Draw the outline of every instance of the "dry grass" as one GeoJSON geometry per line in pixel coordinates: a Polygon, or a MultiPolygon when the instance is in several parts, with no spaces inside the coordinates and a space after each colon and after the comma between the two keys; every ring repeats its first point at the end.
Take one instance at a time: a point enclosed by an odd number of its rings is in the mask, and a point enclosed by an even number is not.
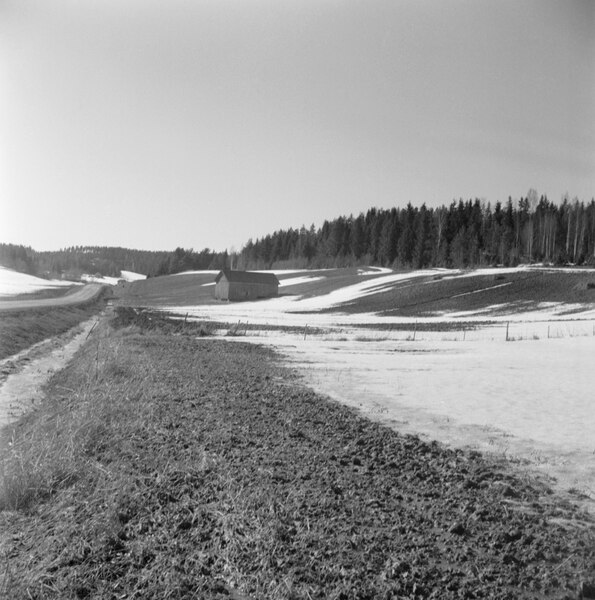
{"type": "Polygon", "coordinates": [[[388,336],[373,336],[359,335],[354,338],[354,340],[360,342],[379,342],[388,341],[392,339],[388,336]]]}
{"type": "Polygon", "coordinates": [[[125,306],[116,306],[115,311],[114,326],[118,328],[133,326],[138,328],[138,331],[159,331],[163,333],[180,334],[202,337],[212,336],[216,328],[212,322],[190,320],[174,315],[144,308],[136,308],[125,306]]]}
{"type": "Polygon", "coordinates": [[[77,390],[55,387],[57,395],[35,413],[24,418],[15,428],[7,428],[11,435],[5,443],[7,450],[0,465],[0,510],[24,510],[41,499],[47,498],[70,485],[94,468],[94,461],[90,459],[99,446],[105,443],[108,430],[113,437],[112,425],[119,422],[129,422],[134,414],[131,410],[131,398],[138,397],[151,373],[149,368],[140,371],[137,364],[132,370],[119,354],[120,350],[119,336],[109,337],[98,335],[84,351],[84,370],[77,375],[77,390]],[[113,392],[124,379],[127,383],[124,389],[118,388],[118,397],[124,391],[126,402],[118,402],[113,392]]]}
{"type": "MultiPolygon", "coordinates": [[[[102,323],[71,365],[51,381],[46,404],[11,428],[2,452],[0,467],[0,518],[14,530],[21,530],[28,546],[29,559],[16,568],[0,542],[0,598],[75,598],[94,597],[112,597],[114,571],[110,557],[121,554],[123,527],[134,514],[142,513],[141,527],[151,527],[150,523],[167,517],[168,494],[175,493],[174,481],[181,477],[191,482],[212,465],[199,446],[174,465],[171,460],[172,447],[163,455],[151,441],[153,436],[158,437],[170,423],[155,397],[168,396],[167,383],[155,381],[153,363],[146,354],[129,350],[130,346],[151,344],[146,328],[130,324],[116,331],[102,323]],[[68,568],[81,564],[84,572],[72,572],[68,568]],[[147,499],[152,493],[157,495],[156,505],[147,499]],[[128,348],[123,350],[123,340],[127,340],[128,348]],[[44,515],[40,520],[34,517],[39,512],[44,515]]],[[[180,587],[166,551],[155,557],[154,539],[150,537],[128,543],[132,568],[139,568],[135,589],[155,588],[154,598],[180,598],[180,587]],[[151,562],[151,571],[143,582],[142,565],[151,562]]],[[[165,546],[176,540],[163,539],[165,546]]]]}
{"type": "Polygon", "coordinates": [[[57,308],[32,309],[19,311],[4,312],[0,314],[0,359],[11,356],[43,340],[63,333],[102,310],[105,302],[100,298],[86,305],[57,308]]]}
{"type": "Polygon", "coordinates": [[[52,563],[45,559],[46,554],[53,561],[63,561],[65,552],[74,560],[82,559],[88,551],[90,539],[99,539],[107,545],[116,543],[118,529],[117,500],[131,492],[126,467],[131,457],[131,441],[142,432],[153,415],[145,393],[152,380],[151,364],[135,362],[133,367],[130,360],[121,354],[121,336],[140,335],[134,327],[128,328],[121,333],[108,336],[104,325],[66,372],[54,379],[48,402],[4,433],[10,431],[9,438],[5,439],[0,464],[0,509],[7,517],[33,514],[38,507],[50,503],[53,507],[42,528],[43,538],[37,539],[36,564],[26,571],[11,572],[6,562],[4,577],[0,574],[0,597],[16,598],[35,590],[42,596],[63,597],[59,587],[51,582],[52,563]],[[82,493],[86,498],[86,517],[80,525],[80,544],[69,544],[58,558],[52,551],[52,545],[61,544],[70,536],[75,500],[82,493]],[[119,449],[106,464],[99,459],[108,446],[119,449]]]}
{"type": "Polygon", "coordinates": [[[230,325],[226,333],[226,336],[233,337],[237,337],[246,336],[248,328],[246,324],[242,324],[239,320],[238,323],[230,325]]]}

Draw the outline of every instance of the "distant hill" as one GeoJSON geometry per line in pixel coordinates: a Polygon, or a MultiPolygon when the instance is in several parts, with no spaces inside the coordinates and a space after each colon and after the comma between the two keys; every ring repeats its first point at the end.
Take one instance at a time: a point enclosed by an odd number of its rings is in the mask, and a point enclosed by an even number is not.
{"type": "Polygon", "coordinates": [[[79,280],[83,274],[110,277],[120,277],[122,271],[130,271],[151,277],[191,270],[212,268],[217,269],[226,265],[227,253],[219,253],[206,249],[199,252],[178,248],[173,251],[154,251],[136,250],[118,247],[77,246],[55,251],[40,252],[24,246],[9,244],[0,244],[0,265],[27,274],[50,279],[56,278],[79,280]]]}
{"type": "Polygon", "coordinates": [[[33,275],[20,272],[0,266],[0,300],[4,297],[35,293],[41,290],[67,290],[74,286],[71,282],[56,280],[41,279],[33,275]]]}

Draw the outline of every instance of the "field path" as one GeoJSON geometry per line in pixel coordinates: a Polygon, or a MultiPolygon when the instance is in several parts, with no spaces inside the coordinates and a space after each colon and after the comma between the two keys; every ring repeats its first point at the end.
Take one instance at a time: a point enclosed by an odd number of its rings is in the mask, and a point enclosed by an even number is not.
{"type": "MultiPolygon", "coordinates": [[[[95,316],[74,327],[65,333],[45,340],[17,354],[0,361],[0,428],[16,420],[23,414],[35,406],[35,403],[41,400],[44,394],[42,386],[48,381],[52,374],[66,366],[78,349],[86,339],[100,317],[95,316]]],[[[2,435],[0,430],[0,441],[2,435]]]]}
{"type": "Polygon", "coordinates": [[[102,284],[92,283],[84,286],[74,292],[64,296],[54,298],[50,298],[31,300],[0,300],[0,312],[28,309],[32,309],[67,306],[71,306],[85,303],[97,297],[105,286],[102,284]]]}

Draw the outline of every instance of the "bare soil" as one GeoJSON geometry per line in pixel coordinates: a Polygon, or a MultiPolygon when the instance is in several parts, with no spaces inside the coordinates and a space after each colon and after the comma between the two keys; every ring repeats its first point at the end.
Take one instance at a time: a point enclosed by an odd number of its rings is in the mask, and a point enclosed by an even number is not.
{"type": "Polygon", "coordinates": [[[43,421],[48,428],[53,414],[74,415],[100,398],[111,409],[95,436],[78,440],[87,469],[74,474],[63,473],[50,489],[20,509],[0,513],[7,582],[12,598],[193,598],[278,599],[487,598],[494,599],[590,597],[595,569],[595,521],[572,504],[559,498],[541,482],[515,472],[509,463],[489,459],[476,452],[453,450],[387,429],[311,391],[267,349],[242,343],[234,344],[153,328],[149,331],[130,327],[99,340],[91,338],[72,364],[52,379],[45,406],[15,429],[17,441],[43,421]]]}

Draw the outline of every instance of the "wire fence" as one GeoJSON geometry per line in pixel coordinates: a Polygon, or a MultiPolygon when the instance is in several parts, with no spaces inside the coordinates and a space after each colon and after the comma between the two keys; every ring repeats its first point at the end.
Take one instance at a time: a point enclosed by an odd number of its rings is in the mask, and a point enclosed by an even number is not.
{"type": "MultiPolygon", "coordinates": [[[[396,329],[384,328],[340,326],[321,328],[315,328],[308,326],[301,328],[294,327],[286,332],[276,327],[269,330],[265,324],[252,328],[234,326],[227,335],[238,335],[237,331],[241,328],[241,334],[250,337],[280,337],[296,339],[342,342],[350,341],[363,342],[402,341],[410,342],[433,341],[440,342],[503,341],[510,342],[551,339],[549,340],[585,337],[595,337],[595,320],[537,321],[524,322],[512,321],[473,325],[467,324],[459,326],[455,323],[446,328],[444,326],[433,328],[426,323],[421,327],[412,322],[410,329],[401,325],[396,329]]],[[[219,333],[225,335],[226,329],[219,333]]]]}
{"type": "Polygon", "coordinates": [[[531,340],[556,339],[584,337],[595,337],[595,320],[569,320],[565,321],[534,321],[528,322],[510,321],[486,324],[471,325],[467,324],[459,326],[454,322],[448,329],[440,328],[433,329],[426,324],[423,328],[412,324],[411,329],[387,330],[367,329],[363,328],[338,330],[326,334],[326,338],[340,340],[344,338],[352,339],[356,341],[381,341],[385,340],[406,341],[504,341],[510,342],[531,340]]]}

